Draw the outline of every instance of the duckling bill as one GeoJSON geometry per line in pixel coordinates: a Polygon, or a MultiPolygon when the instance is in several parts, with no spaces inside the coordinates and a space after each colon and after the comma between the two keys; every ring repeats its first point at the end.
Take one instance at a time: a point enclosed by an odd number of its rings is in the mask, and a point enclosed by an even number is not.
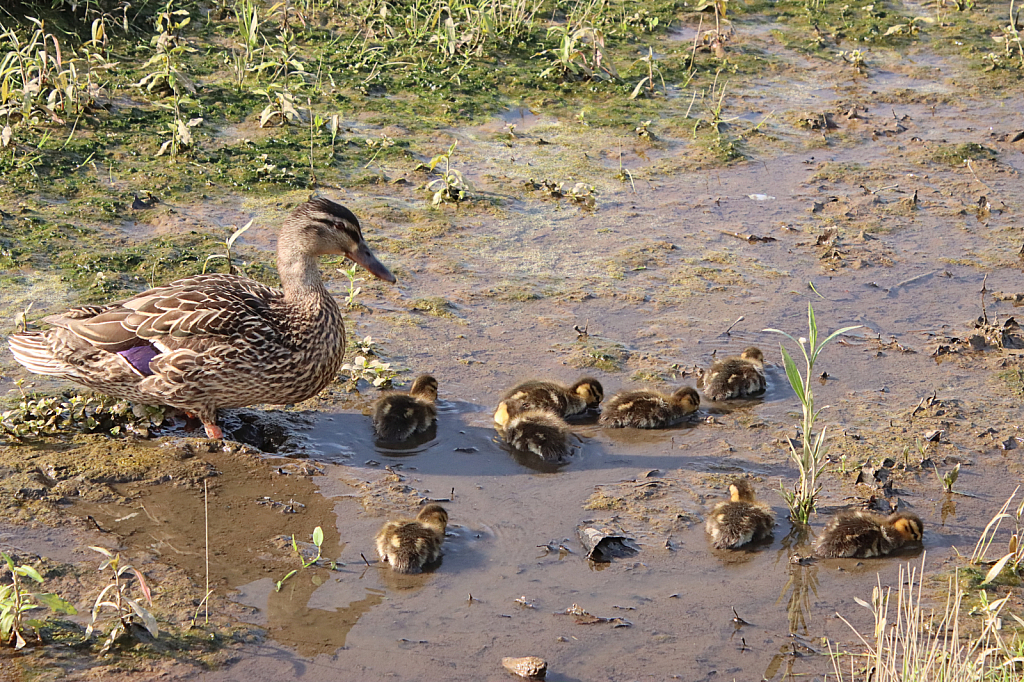
{"type": "Polygon", "coordinates": [[[597,407],[604,398],[604,390],[599,381],[590,377],[585,377],[568,387],[555,382],[533,380],[519,384],[507,392],[500,403],[494,415],[494,421],[501,426],[506,426],[511,418],[520,412],[532,410],[542,410],[551,412],[563,418],[583,413],[589,408],[597,407]]]}
{"type": "Polygon", "coordinates": [[[617,394],[610,399],[603,410],[600,420],[602,425],[614,428],[629,427],[648,429],[666,428],[680,422],[697,410],[700,404],[700,398],[696,390],[690,387],[683,387],[670,395],[647,389],[628,391],[617,394]]]}
{"type": "Polygon", "coordinates": [[[372,421],[378,437],[385,441],[403,441],[418,433],[427,431],[436,420],[437,412],[435,404],[439,385],[435,378],[429,375],[421,375],[413,383],[408,394],[398,393],[391,393],[377,400],[373,406],[372,421]]]}
{"type": "Polygon", "coordinates": [[[766,388],[763,353],[757,347],[747,347],[740,356],[717,361],[703,375],[703,389],[706,397],[714,401],[755,396],[764,392],[766,388]]]}
{"type": "Polygon", "coordinates": [[[718,503],[713,509],[706,522],[706,530],[712,539],[713,546],[720,549],[734,549],[746,544],[766,538],[772,534],[776,516],[769,506],[756,501],[754,490],[748,481],[738,478],[730,483],[730,500],[718,503]]]}
{"type": "Polygon", "coordinates": [[[834,558],[850,557],[865,558],[884,556],[910,542],[920,542],[923,536],[923,525],[919,517],[911,513],[899,512],[887,516],[867,511],[845,511],[838,514],[827,524],[815,548],[815,552],[819,557],[834,558]]]}
{"type": "Polygon", "coordinates": [[[418,514],[415,520],[396,520],[385,523],[375,538],[378,555],[381,561],[388,562],[394,572],[407,574],[421,571],[423,567],[440,559],[448,519],[448,515],[444,508],[436,504],[430,504],[423,508],[418,514]]]}

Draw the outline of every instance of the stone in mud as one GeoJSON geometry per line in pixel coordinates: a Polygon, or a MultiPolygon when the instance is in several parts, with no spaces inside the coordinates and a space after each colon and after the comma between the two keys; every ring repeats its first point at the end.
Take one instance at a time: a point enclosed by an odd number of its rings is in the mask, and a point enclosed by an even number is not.
{"type": "Polygon", "coordinates": [[[525,657],[504,657],[502,660],[503,667],[512,673],[527,679],[544,679],[547,669],[547,663],[545,660],[535,656],[527,656],[525,657]]]}

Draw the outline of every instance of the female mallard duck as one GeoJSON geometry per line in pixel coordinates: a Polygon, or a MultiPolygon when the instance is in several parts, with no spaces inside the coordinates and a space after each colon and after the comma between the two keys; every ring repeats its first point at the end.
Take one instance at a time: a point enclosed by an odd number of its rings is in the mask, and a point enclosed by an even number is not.
{"type": "Polygon", "coordinates": [[[568,438],[571,432],[565,421],[553,412],[537,409],[518,412],[507,421],[503,428],[506,443],[514,450],[535,455],[545,462],[563,462],[569,454],[568,438]]]}
{"type": "Polygon", "coordinates": [[[531,410],[546,410],[562,417],[572,416],[598,406],[604,397],[603,387],[597,379],[585,377],[568,387],[554,382],[532,380],[519,384],[505,394],[494,415],[494,421],[504,427],[516,413],[531,410]]]}
{"type": "Polygon", "coordinates": [[[59,376],[106,394],[145,404],[174,406],[200,418],[209,438],[222,438],[223,432],[216,424],[218,410],[263,403],[278,404],[297,402],[313,396],[333,380],[342,361],[345,343],[341,311],[322,282],[315,257],[326,254],[344,254],[384,281],[395,282],[395,278],[373,254],[362,238],[359,221],[347,208],[320,197],[302,205],[285,220],[277,245],[277,266],[284,291],[235,275],[212,274],[187,277],[113,304],[77,308],[44,319],[54,327],[45,331],[27,331],[11,335],[8,342],[17,360],[34,373],[59,376]]]}
{"type": "Polygon", "coordinates": [[[437,411],[435,404],[437,397],[438,381],[430,375],[421,375],[413,383],[408,394],[402,393],[391,393],[377,400],[373,407],[372,423],[379,438],[386,441],[402,441],[417,433],[427,431],[436,419],[437,411]]]}
{"type": "Polygon", "coordinates": [[[440,557],[448,520],[448,513],[438,504],[429,504],[420,511],[415,520],[387,521],[375,537],[379,560],[388,562],[393,570],[399,573],[414,573],[420,571],[424,565],[432,563],[440,557]]]}
{"type": "Polygon", "coordinates": [[[713,401],[758,395],[766,389],[766,379],[764,369],[764,358],[762,353],[757,347],[748,347],[739,357],[730,357],[716,362],[703,374],[703,389],[706,396],[713,401]]]}
{"type": "Polygon", "coordinates": [[[604,407],[600,419],[602,425],[613,428],[630,427],[646,429],[655,429],[668,427],[678,423],[697,410],[700,404],[700,399],[696,390],[690,387],[682,387],[671,395],[647,389],[627,391],[615,395],[604,407]]]}
{"type": "Polygon", "coordinates": [[[886,555],[908,543],[921,541],[923,534],[923,525],[919,517],[911,513],[899,512],[887,516],[867,511],[843,511],[832,518],[825,528],[822,535],[815,548],[815,553],[821,557],[832,558],[849,557],[868,558],[886,555]]]}
{"type": "Polygon", "coordinates": [[[706,530],[711,536],[714,547],[721,549],[734,549],[748,543],[763,539],[772,534],[775,521],[774,513],[769,506],[756,501],[754,491],[749,482],[744,479],[736,478],[729,485],[730,500],[718,503],[713,509],[706,522],[706,530]]]}

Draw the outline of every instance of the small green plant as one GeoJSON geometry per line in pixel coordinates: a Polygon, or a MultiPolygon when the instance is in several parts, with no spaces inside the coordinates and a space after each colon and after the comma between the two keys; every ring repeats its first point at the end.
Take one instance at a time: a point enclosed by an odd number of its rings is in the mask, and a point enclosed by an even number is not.
{"type": "MultiPolygon", "coordinates": [[[[629,98],[635,99],[642,94],[652,97],[658,93],[655,89],[655,73],[661,82],[661,89],[662,93],[666,92],[665,82],[653,53],[653,49],[649,47],[649,51],[648,55],[634,62],[634,65],[641,63],[645,64],[647,73],[635,86],[629,98]]],[[[650,121],[645,122],[649,125],[650,121]]]]}
{"type": "Polygon", "coordinates": [[[157,638],[159,631],[155,617],[138,601],[128,596],[130,581],[125,575],[130,572],[137,578],[138,586],[148,605],[152,607],[152,598],[150,589],[142,573],[132,566],[121,563],[121,556],[97,545],[89,547],[105,557],[99,568],[100,573],[110,568],[110,581],[97,596],[92,610],[91,621],[86,630],[86,635],[90,637],[101,617],[101,610],[105,608],[114,610],[113,622],[100,653],[108,651],[122,635],[131,631],[133,625],[142,624],[152,637],[157,638]]]}
{"type": "MultiPolygon", "coordinates": [[[[164,408],[136,405],[108,396],[85,396],[77,394],[43,397],[34,397],[23,393],[15,408],[0,412],[0,433],[18,441],[22,441],[65,432],[80,431],[88,433],[104,432],[117,437],[124,431],[141,432],[148,430],[149,426],[162,424],[164,419],[164,408]]],[[[17,380],[16,385],[21,390],[24,380],[17,380]]]]}
{"type": "Polygon", "coordinates": [[[209,255],[204,262],[203,270],[203,274],[205,274],[210,260],[215,259],[223,258],[227,260],[229,274],[236,274],[232,258],[232,248],[236,240],[253,225],[254,220],[250,220],[248,223],[234,231],[224,242],[227,251],[223,254],[219,253],[209,255]]]}
{"type": "Polygon", "coordinates": [[[802,406],[801,436],[803,444],[799,452],[790,440],[790,455],[798,469],[799,479],[793,491],[789,491],[780,485],[781,494],[789,506],[791,519],[794,523],[807,524],[816,504],[816,499],[821,487],[817,480],[824,468],[828,451],[825,427],[815,436],[814,427],[821,409],[815,410],[813,390],[814,365],[822,349],[837,336],[855,329],[860,326],[845,327],[834,332],[819,343],[817,327],[813,307],[808,304],[808,338],[795,338],[785,332],[775,329],[765,329],[765,331],[781,334],[799,345],[806,364],[806,373],[801,375],[794,361],[784,346],[780,345],[787,377],[802,406]]]}
{"type": "Polygon", "coordinates": [[[352,363],[346,363],[342,365],[341,372],[347,372],[349,376],[348,380],[350,387],[354,387],[360,379],[366,380],[378,388],[388,388],[397,374],[396,370],[391,369],[391,363],[385,363],[375,358],[368,361],[365,356],[360,355],[355,357],[352,363]]]}
{"type": "MultiPolygon", "coordinates": [[[[300,560],[302,569],[308,568],[316,564],[322,558],[322,544],[324,540],[324,535],[321,527],[317,525],[312,534],[312,540],[317,550],[316,556],[307,561],[303,556],[299,548],[294,535],[291,536],[292,546],[293,550],[298,556],[300,560]]],[[[274,590],[279,592],[286,581],[297,573],[301,569],[293,569],[287,573],[284,577],[276,582],[274,590]]]]}
{"type": "Polygon", "coordinates": [[[430,181],[425,187],[434,193],[430,204],[435,207],[443,203],[458,203],[468,198],[469,194],[472,190],[471,186],[464,178],[461,172],[456,169],[452,168],[451,161],[458,143],[455,140],[446,152],[433,157],[428,164],[418,164],[413,170],[424,169],[432,173],[438,165],[444,162],[444,170],[441,177],[430,181]]]}
{"type": "Polygon", "coordinates": [[[347,277],[349,286],[345,299],[347,307],[351,307],[355,301],[355,299],[361,292],[361,287],[355,286],[358,281],[364,281],[364,278],[356,276],[359,270],[358,265],[353,264],[351,267],[338,269],[339,273],[343,274],[347,277]]]}
{"type": "Polygon", "coordinates": [[[376,347],[371,336],[367,335],[362,339],[354,342],[357,351],[364,355],[376,355],[376,347]]]}
{"type": "Polygon", "coordinates": [[[955,467],[943,475],[940,474],[937,467],[935,467],[935,473],[937,478],[942,485],[945,493],[949,494],[953,493],[953,486],[958,478],[961,467],[961,463],[957,463],[955,467]]]}
{"type": "Polygon", "coordinates": [[[11,584],[0,587],[0,641],[9,644],[13,641],[16,649],[20,649],[27,645],[22,633],[25,627],[39,628],[41,621],[34,619],[24,620],[24,614],[28,611],[41,608],[39,602],[52,610],[73,615],[77,613],[73,606],[55,594],[29,592],[23,587],[21,579],[28,578],[42,585],[43,579],[36,569],[28,565],[16,566],[14,560],[8,554],[0,552],[5,561],[11,577],[11,584]]]}
{"type": "Polygon", "coordinates": [[[548,29],[548,37],[557,36],[559,47],[543,50],[532,56],[537,57],[547,56],[553,64],[540,73],[540,78],[545,78],[557,72],[564,81],[579,80],[617,80],[620,76],[605,52],[605,41],[602,32],[590,26],[579,26],[572,21],[560,26],[553,26],[548,29]]]}

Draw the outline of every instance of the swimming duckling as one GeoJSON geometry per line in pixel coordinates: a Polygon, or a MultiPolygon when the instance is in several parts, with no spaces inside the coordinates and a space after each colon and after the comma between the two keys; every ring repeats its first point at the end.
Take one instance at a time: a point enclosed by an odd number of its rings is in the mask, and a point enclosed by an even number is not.
{"type": "Polygon", "coordinates": [[[721,400],[758,395],[766,389],[766,381],[764,369],[764,358],[762,353],[757,347],[747,347],[740,356],[717,361],[703,374],[703,391],[710,400],[721,400]]]}
{"type": "Polygon", "coordinates": [[[400,573],[418,573],[424,565],[432,563],[440,557],[449,515],[440,505],[430,504],[423,508],[414,520],[387,521],[375,537],[379,560],[388,562],[394,571],[400,573]]]}
{"type": "Polygon", "coordinates": [[[545,462],[562,462],[569,454],[568,438],[570,434],[569,426],[558,416],[552,412],[538,409],[532,409],[517,413],[509,419],[504,427],[504,435],[506,442],[512,449],[535,455],[545,462]]]}
{"type": "Polygon", "coordinates": [[[822,535],[815,548],[817,556],[830,558],[849,557],[867,558],[886,555],[907,543],[921,541],[923,534],[923,525],[919,517],[911,513],[899,512],[887,516],[867,511],[843,511],[832,518],[825,528],[822,535]]]}
{"type": "Polygon", "coordinates": [[[604,407],[600,420],[601,425],[615,428],[630,427],[648,429],[664,428],[676,424],[698,409],[700,402],[699,394],[692,387],[683,387],[670,395],[647,389],[627,391],[615,395],[604,407]]]}
{"type": "Polygon", "coordinates": [[[753,488],[747,480],[736,477],[729,486],[730,500],[718,503],[713,509],[706,522],[706,532],[711,535],[714,547],[721,549],[727,548],[732,549],[737,548],[745,544],[765,538],[772,534],[775,521],[774,513],[769,506],[756,501],[753,488]]]}
{"type": "Polygon", "coordinates": [[[597,379],[585,377],[568,387],[554,382],[532,380],[519,384],[505,394],[494,415],[494,421],[501,426],[505,426],[513,416],[519,412],[537,409],[547,410],[562,418],[582,413],[589,408],[597,407],[603,399],[604,395],[603,387],[597,379]]]}
{"type": "Polygon", "coordinates": [[[434,403],[437,399],[438,381],[430,375],[421,375],[413,383],[408,394],[402,393],[391,393],[377,400],[373,407],[372,423],[379,438],[386,441],[402,441],[417,433],[423,432],[429,429],[436,419],[437,411],[434,403]]]}

